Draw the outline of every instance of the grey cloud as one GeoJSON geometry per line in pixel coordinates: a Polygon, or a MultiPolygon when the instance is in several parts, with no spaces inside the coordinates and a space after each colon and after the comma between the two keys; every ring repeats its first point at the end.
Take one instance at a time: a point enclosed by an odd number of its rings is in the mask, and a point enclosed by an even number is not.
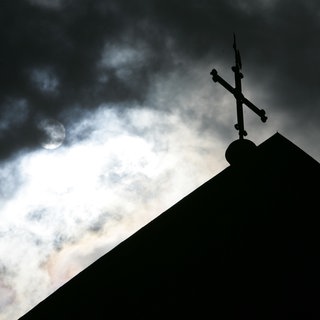
{"type": "MultiPolygon", "coordinates": [[[[46,209],[44,208],[39,208],[26,214],[26,218],[32,222],[40,222],[45,220],[48,215],[48,213],[46,209]]],[[[46,223],[48,223],[47,221],[46,223]]]]}
{"type": "Polygon", "coordinates": [[[22,176],[18,166],[17,167],[17,162],[14,161],[10,163],[3,164],[0,169],[0,181],[2,182],[0,185],[0,208],[4,202],[11,198],[19,191],[19,187],[23,184],[24,180],[24,177],[22,176]]]}
{"type": "MultiPolygon", "coordinates": [[[[76,106],[89,110],[105,103],[116,103],[118,110],[140,104],[167,111],[168,102],[163,96],[161,104],[148,101],[149,91],[156,82],[167,82],[166,78],[188,69],[197,68],[203,62],[212,61],[212,66],[220,70],[222,66],[230,67],[233,63],[232,40],[233,30],[237,33],[244,66],[244,88],[259,87],[270,95],[269,103],[286,112],[300,124],[310,118],[316,127],[319,116],[318,99],[319,47],[316,40],[319,29],[319,4],[315,1],[258,1],[253,3],[246,1],[183,1],[146,1],[80,1],[53,2],[60,10],[47,10],[49,1],[20,1],[14,3],[7,1],[2,6],[0,35],[3,45],[0,55],[0,61],[3,71],[0,76],[0,106],[5,110],[8,99],[18,101],[24,100],[28,106],[30,120],[17,125],[13,123],[10,131],[0,140],[3,157],[24,147],[36,147],[34,140],[37,135],[34,122],[38,114],[54,117],[63,122],[63,117],[76,106]]],[[[208,118],[215,118],[214,109],[203,117],[203,128],[209,127],[208,118]]],[[[199,111],[184,110],[186,121],[199,111]]],[[[177,78],[175,89],[183,91],[184,82],[177,78]]],[[[84,114],[74,113],[71,120],[75,121],[84,114]]],[[[217,131],[225,134],[224,128],[217,123],[217,131]]],[[[211,82],[209,75],[211,67],[208,63],[207,78],[211,82]]],[[[188,90],[197,89],[189,85],[188,90]]]]}
{"type": "MultiPolygon", "coordinates": [[[[318,100],[319,47],[316,40],[319,29],[319,4],[315,1],[274,1],[270,2],[226,1],[176,1],[106,1],[98,0],[60,1],[20,0],[15,2],[5,1],[0,14],[0,38],[3,45],[0,54],[1,73],[0,78],[0,105],[3,109],[8,99],[24,99],[30,109],[30,118],[34,119],[39,114],[56,118],[63,122],[61,114],[76,105],[87,110],[97,107],[103,103],[117,103],[120,108],[128,107],[137,102],[143,105],[150,88],[161,74],[161,80],[185,66],[196,67],[198,62],[211,60],[219,65],[231,66],[233,60],[231,43],[233,31],[237,33],[244,64],[245,82],[260,83],[271,94],[273,103],[291,114],[305,120],[311,111],[314,119],[319,116],[318,100]]],[[[2,157],[26,146],[35,147],[33,140],[37,134],[34,128],[34,120],[17,127],[9,135],[13,142],[10,146],[3,137],[0,142],[3,146],[2,157]]],[[[165,108],[166,101],[160,108],[165,108]]]]}
{"type": "Polygon", "coordinates": [[[29,114],[29,109],[27,103],[25,99],[10,99],[5,102],[0,112],[0,136],[6,133],[10,130],[15,129],[22,124],[25,123],[28,118],[29,114]]]}
{"type": "Polygon", "coordinates": [[[243,60],[245,77],[244,82],[248,81],[246,75],[255,83],[261,83],[272,97],[272,102],[292,116],[301,117],[301,121],[309,116],[307,110],[319,116],[318,107],[318,86],[317,75],[319,71],[319,46],[317,42],[317,35],[319,31],[319,6],[318,2],[284,1],[274,2],[272,6],[266,7],[259,3],[243,6],[244,2],[223,1],[203,1],[195,7],[195,1],[186,1],[182,7],[178,1],[171,1],[169,5],[165,2],[157,4],[156,11],[158,19],[171,35],[176,42],[175,48],[178,48],[180,57],[188,59],[207,59],[208,55],[212,55],[212,62],[220,61],[219,65],[231,66],[233,62],[232,41],[232,32],[236,31],[243,60]]]}
{"type": "Polygon", "coordinates": [[[63,3],[67,0],[25,0],[28,1],[30,4],[42,7],[49,9],[60,9],[63,7],[63,3]]]}
{"type": "Polygon", "coordinates": [[[39,90],[43,92],[48,94],[57,92],[59,83],[58,79],[51,70],[41,69],[35,69],[31,71],[31,80],[39,90]]]}
{"type": "Polygon", "coordinates": [[[15,293],[14,289],[7,285],[3,284],[0,281],[0,306],[1,310],[6,310],[6,307],[10,306],[14,301],[16,297],[15,298],[15,293]]]}

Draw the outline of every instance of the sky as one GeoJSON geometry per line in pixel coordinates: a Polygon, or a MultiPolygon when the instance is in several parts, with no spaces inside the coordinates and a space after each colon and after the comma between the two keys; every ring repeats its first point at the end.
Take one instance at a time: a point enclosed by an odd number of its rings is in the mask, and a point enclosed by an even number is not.
{"type": "Polygon", "coordinates": [[[256,114],[244,107],[245,127],[249,139],[258,145],[278,131],[314,158],[320,161],[320,99],[319,84],[320,62],[320,1],[275,0],[68,0],[2,0],[0,6],[0,298],[0,320],[17,319],[82,270],[158,215],[228,166],[223,154],[229,144],[239,137],[234,127],[236,121],[235,98],[211,78],[210,73],[213,68],[233,86],[234,81],[231,67],[234,63],[233,36],[235,31],[242,60],[243,93],[252,102],[267,112],[268,122],[262,123],[256,114]]]}

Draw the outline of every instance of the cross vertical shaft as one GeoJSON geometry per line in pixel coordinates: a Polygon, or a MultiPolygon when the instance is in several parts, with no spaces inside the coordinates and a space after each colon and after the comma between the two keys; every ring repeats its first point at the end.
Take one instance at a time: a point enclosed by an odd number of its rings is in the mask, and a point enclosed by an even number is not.
{"type": "Polygon", "coordinates": [[[244,129],[244,122],[243,109],[241,95],[242,97],[242,92],[241,79],[243,78],[243,74],[240,71],[242,67],[240,53],[236,46],[236,38],[234,33],[234,41],[233,46],[235,54],[235,66],[232,67],[232,71],[234,72],[235,82],[235,94],[237,110],[237,123],[235,126],[239,133],[239,139],[243,139],[247,134],[245,130],[244,129]]]}
{"type": "Polygon", "coordinates": [[[234,33],[234,39],[233,46],[235,54],[235,66],[232,67],[232,71],[234,72],[235,83],[235,87],[232,87],[231,85],[218,75],[217,69],[213,69],[210,73],[214,82],[218,82],[225,88],[234,95],[236,100],[237,114],[237,123],[235,126],[239,133],[239,140],[243,139],[248,134],[244,129],[243,103],[258,115],[260,116],[262,122],[266,122],[267,118],[264,110],[256,107],[256,106],[243,96],[242,92],[241,79],[243,78],[243,74],[241,72],[242,65],[241,60],[240,53],[236,46],[236,38],[234,33]]]}

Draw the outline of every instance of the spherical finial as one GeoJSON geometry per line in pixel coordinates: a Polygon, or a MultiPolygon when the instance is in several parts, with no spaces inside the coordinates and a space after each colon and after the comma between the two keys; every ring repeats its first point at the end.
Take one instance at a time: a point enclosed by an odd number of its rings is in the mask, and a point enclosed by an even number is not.
{"type": "Polygon", "coordinates": [[[240,165],[247,162],[249,160],[253,158],[257,147],[256,146],[252,141],[245,139],[240,139],[232,142],[227,149],[225,155],[226,159],[229,163],[231,165],[240,165]]]}

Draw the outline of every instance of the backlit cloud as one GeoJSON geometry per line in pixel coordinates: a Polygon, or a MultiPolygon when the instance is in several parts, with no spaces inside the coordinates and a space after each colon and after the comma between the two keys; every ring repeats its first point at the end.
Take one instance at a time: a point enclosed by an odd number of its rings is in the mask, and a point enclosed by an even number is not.
{"type": "Polygon", "coordinates": [[[17,312],[23,312],[50,293],[126,237],[172,204],[175,200],[191,191],[195,184],[203,182],[210,169],[225,166],[224,161],[211,158],[212,163],[207,163],[208,151],[200,152],[212,144],[212,150],[221,148],[219,141],[209,141],[200,136],[194,136],[190,126],[184,124],[178,113],[155,112],[145,107],[133,108],[119,114],[115,106],[102,105],[94,112],[75,123],[68,129],[69,145],[63,146],[55,150],[40,149],[21,155],[0,169],[1,176],[9,177],[7,187],[12,183],[11,192],[2,200],[1,215],[4,222],[0,228],[1,235],[0,256],[10,256],[5,263],[6,270],[15,270],[15,274],[3,276],[7,282],[6,286],[15,290],[11,299],[2,300],[2,304],[14,304],[23,297],[30,296],[29,290],[36,290],[31,299],[26,299],[17,312]],[[192,170],[197,173],[190,180],[192,170]],[[186,140],[179,140],[181,135],[186,140]]]}

